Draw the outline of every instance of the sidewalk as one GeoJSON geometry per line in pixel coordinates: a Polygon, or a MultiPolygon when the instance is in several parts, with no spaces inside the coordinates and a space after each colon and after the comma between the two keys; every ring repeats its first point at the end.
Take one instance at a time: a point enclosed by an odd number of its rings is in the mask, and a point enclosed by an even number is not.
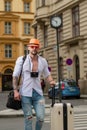
{"type": "MultiPolygon", "coordinates": [[[[20,110],[6,109],[1,111],[0,112],[0,118],[4,118],[13,117],[22,117],[23,116],[23,112],[20,108],[20,110]]],[[[45,104],[46,113],[45,111],[46,114],[49,113],[50,107],[52,105],[48,104],[46,106],[45,104]]],[[[35,117],[35,113],[33,109],[32,108],[33,114],[35,117]]]]}
{"type": "Polygon", "coordinates": [[[87,99],[87,95],[81,95],[80,98],[85,99],[87,99]]]}

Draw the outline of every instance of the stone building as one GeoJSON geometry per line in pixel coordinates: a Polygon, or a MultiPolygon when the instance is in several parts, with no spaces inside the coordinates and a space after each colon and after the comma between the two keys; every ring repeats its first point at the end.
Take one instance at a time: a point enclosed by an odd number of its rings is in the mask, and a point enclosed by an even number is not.
{"type": "Polygon", "coordinates": [[[57,57],[57,42],[56,29],[55,29],[50,26],[50,22],[51,16],[55,15],[60,17],[62,21],[62,26],[57,29],[58,33],[59,53],[59,57],[60,69],[59,67],[60,73],[60,77],[61,79],[66,78],[72,78],[76,80],[78,82],[79,80],[79,83],[81,90],[82,93],[87,93],[87,48],[87,0],[41,0],[36,0],[36,4],[35,2],[36,7],[35,16],[33,24],[33,27],[35,31],[35,37],[36,37],[40,40],[41,44],[41,49],[40,54],[43,55],[48,61],[50,67],[51,65],[52,70],[52,74],[55,80],[57,81],[57,74],[58,76],[57,65],[58,60],[57,57]],[[67,65],[67,59],[71,59],[72,60],[72,64],[71,65],[67,65]]]}
{"type": "Polygon", "coordinates": [[[34,32],[31,26],[34,18],[34,13],[35,1],[33,0],[0,0],[0,91],[3,91],[12,89],[12,74],[14,67],[15,62],[18,56],[25,55],[23,54],[27,53],[27,48],[26,48],[30,38],[34,36],[33,35],[34,32]]]}

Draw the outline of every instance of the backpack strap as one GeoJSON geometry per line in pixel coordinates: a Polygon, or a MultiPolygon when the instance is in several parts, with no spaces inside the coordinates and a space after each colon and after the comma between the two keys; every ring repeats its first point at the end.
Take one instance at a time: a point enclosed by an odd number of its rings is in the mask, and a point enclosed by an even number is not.
{"type": "Polygon", "coordinates": [[[25,56],[27,55],[23,56],[23,59],[22,68],[25,61],[27,56],[25,56]]]}

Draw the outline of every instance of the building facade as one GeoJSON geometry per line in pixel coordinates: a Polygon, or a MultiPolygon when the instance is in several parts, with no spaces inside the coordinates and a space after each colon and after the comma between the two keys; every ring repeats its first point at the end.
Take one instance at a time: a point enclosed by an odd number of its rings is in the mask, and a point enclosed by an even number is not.
{"type": "Polygon", "coordinates": [[[31,27],[33,19],[34,19],[35,1],[33,0],[0,0],[0,91],[3,91],[12,89],[12,74],[14,67],[15,62],[18,56],[24,55],[29,52],[27,50],[27,45],[31,37],[32,39],[33,35],[34,32],[32,27],[31,27]]]}
{"type": "Polygon", "coordinates": [[[76,81],[80,83],[81,91],[84,90],[87,94],[87,89],[86,90],[87,83],[86,84],[87,76],[87,21],[87,0],[36,0],[36,11],[34,20],[33,25],[35,36],[36,37],[39,39],[42,44],[41,45],[41,49],[40,54],[43,55],[48,61],[50,67],[51,65],[52,74],[55,80],[57,81],[58,69],[57,70],[58,66],[57,64],[59,60],[60,62],[60,69],[59,67],[60,73],[60,77],[61,79],[66,78],[72,78],[76,80],[76,81]],[[59,53],[59,59],[58,61],[57,54],[58,50],[57,49],[57,36],[56,29],[52,28],[50,25],[50,20],[53,15],[59,16],[61,18],[62,22],[62,26],[57,29],[58,33],[59,53]],[[71,66],[67,64],[67,61],[69,58],[72,62],[71,66]],[[85,88],[83,89],[84,86],[85,88]],[[85,86],[84,85],[85,82],[85,86]]]}

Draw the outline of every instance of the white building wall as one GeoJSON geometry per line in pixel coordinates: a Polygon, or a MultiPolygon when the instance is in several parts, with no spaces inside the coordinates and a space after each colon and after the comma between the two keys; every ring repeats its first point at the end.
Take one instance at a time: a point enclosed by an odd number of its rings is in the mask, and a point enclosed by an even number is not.
{"type": "MultiPolygon", "coordinates": [[[[50,16],[57,13],[58,14],[63,14],[63,39],[60,45],[60,55],[63,59],[63,74],[66,78],[70,76],[73,76],[71,77],[75,78],[75,66],[76,65],[72,64],[70,73],[69,73],[67,68],[66,61],[67,58],[71,58],[73,60],[75,55],[77,55],[79,57],[80,67],[80,78],[85,78],[85,77],[87,70],[87,0],[62,0],[60,1],[56,0],[52,0],[48,2],[46,0],[46,5],[49,5],[49,7],[46,6],[46,13],[48,9],[48,13],[45,14],[44,7],[39,7],[37,10],[38,13],[37,14],[35,18],[36,19],[38,19],[37,22],[38,32],[37,36],[42,44],[42,47],[43,47],[44,42],[43,39],[43,29],[41,25],[40,27],[40,20],[44,21],[45,22],[43,19],[46,18],[48,19],[48,48],[41,48],[44,53],[44,57],[45,55],[49,61],[53,71],[52,72],[54,76],[55,78],[57,74],[57,69],[54,68],[57,67],[57,57],[55,47],[57,42],[56,41],[56,33],[55,29],[51,28],[50,25],[50,16]],[[73,40],[76,39],[72,37],[72,8],[77,5],[79,5],[80,21],[80,35],[76,41],[73,40]],[[71,42],[73,45],[73,41],[79,44],[71,46],[70,47],[71,42]],[[53,50],[52,48],[53,46],[53,50]],[[56,69],[56,73],[55,71],[56,69]],[[38,21],[39,20],[39,23],[38,21]],[[80,37],[82,38],[79,38],[80,37]]],[[[41,3],[38,4],[41,5],[41,3]]]]}

